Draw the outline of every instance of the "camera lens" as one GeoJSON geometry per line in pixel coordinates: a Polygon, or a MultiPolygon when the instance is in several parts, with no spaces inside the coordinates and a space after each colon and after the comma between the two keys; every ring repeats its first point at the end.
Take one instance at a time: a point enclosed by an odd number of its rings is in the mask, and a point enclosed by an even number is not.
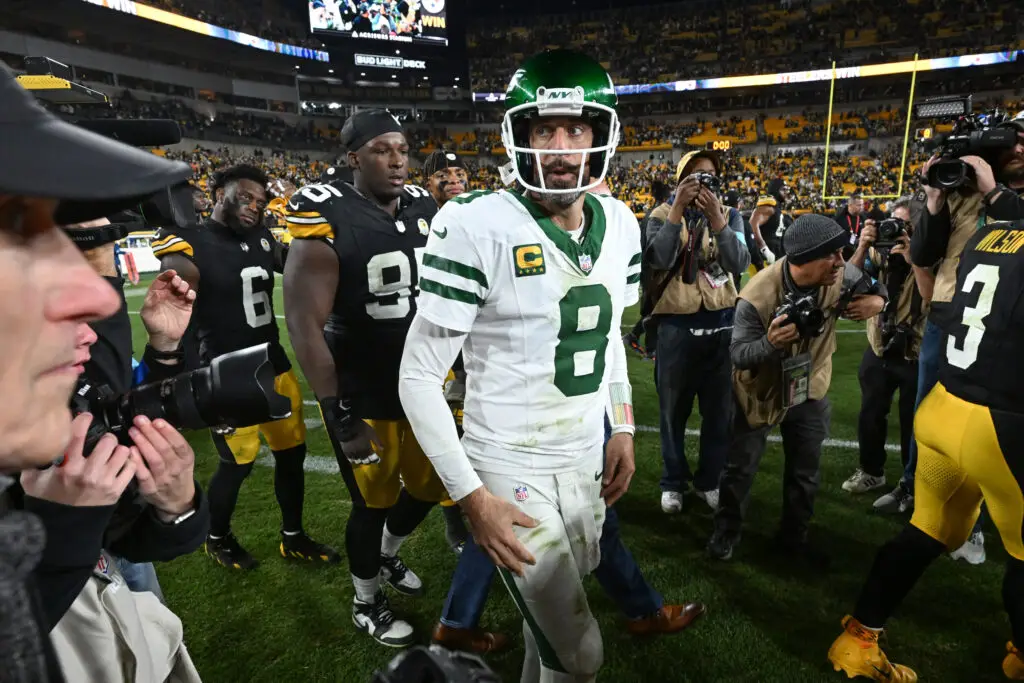
{"type": "Polygon", "coordinates": [[[928,173],[928,181],[930,186],[942,189],[953,189],[962,185],[968,178],[968,165],[959,159],[939,160],[931,166],[928,173]]]}

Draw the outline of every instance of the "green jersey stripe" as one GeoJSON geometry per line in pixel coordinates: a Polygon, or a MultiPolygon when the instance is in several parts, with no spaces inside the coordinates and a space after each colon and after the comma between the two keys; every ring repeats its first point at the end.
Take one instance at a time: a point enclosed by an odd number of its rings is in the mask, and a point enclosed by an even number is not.
{"type": "Polygon", "coordinates": [[[486,289],[488,288],[488,282],[486,277],[483,272],[471,266],[440,256],[424,252],[422,265],[449,273],[476,282],[486,289]]]}
{"type": "Polygon", "coordinates": [[[628,264],[628,266],[632,266],[640,264],[641,260],[641,253],[636,253],[631,259],[628,264]]]}
{"type": "Polygon", "coordinates": [[[639,283],[640,279],[640,274],[636,274],[632,275],[628,275],[626,279],[626,284],[634,284],[639,283]]]}
{"type": "Polygon", "coordinates": [[[457,302],[474,305],[482,305],[484,300],[474,293],[455,287],[444,285],[436,281],[423,277],[420,281],[420,290],[457,302]]]}

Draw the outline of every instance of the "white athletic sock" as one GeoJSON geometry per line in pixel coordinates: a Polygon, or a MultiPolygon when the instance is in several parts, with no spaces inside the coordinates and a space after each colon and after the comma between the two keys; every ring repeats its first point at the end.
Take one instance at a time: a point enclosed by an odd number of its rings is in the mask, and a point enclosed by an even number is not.
{"type": "Polygon", "coordinates": [[[387,557],[392,557],[396,555],[407,536],[396,536],[391,533],[385,524],[382,537],[381,554],[387,557]]]}
{"type": "Polygon", "coordinates": [[[293,536],[298,535],[302,532],[300,531],[282,531],[283,535],[288,536],[293,536]]]}
{"type": "Polygon", "coordinates": [[[379,588],[379,576],[369,579],[362,579],[352,574],[352,580],[355,590],[356,597],[359,602],[366,603],[373,603],[375,595],[379,588]]]}

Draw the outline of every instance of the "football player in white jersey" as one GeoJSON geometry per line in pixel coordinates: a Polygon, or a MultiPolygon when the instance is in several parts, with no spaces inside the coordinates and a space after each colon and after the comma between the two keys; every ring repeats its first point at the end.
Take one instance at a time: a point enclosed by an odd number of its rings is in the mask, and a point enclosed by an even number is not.
{"type": "Polygon", "coordinates": [[[637,221],[625,203],[586,192],[602,183],[619,137],[615,90],[608,74],[595,60],[571,51],[549,51],[528,60],[514,75],[507,91],[502,137],[511,160],[502,176],[520,186],[512,191],[466,193],[449,201],[435,217],[422,261],[418,310],[406,341],[399,379],[401,401],[417,438],[450,494],[468,516],[476,543],[492,557],[523,616],[527,652],[522,681],[581,682],[595,680],[603,658],[600,631],[588,607],[581,579],[599,564],[599,539],[606,508],[625,492],[634,471],[631,393],[619,330],[623,309],[637,302],[641,253],[637,221]],[[442,393],[444,377],[462,349],[467,378],[462,442],[442,393]],[[602,461],[603,421],[607,413],[614,432],[602,461]]]}

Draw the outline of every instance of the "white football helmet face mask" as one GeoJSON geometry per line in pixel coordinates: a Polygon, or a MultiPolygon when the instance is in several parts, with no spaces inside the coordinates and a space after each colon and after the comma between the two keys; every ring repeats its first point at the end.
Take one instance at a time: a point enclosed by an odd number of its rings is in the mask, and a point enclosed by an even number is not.
{"type": "MultiPolygon", "coordinates": [[[[510,162],[500,168],[502,180],[506,185],[517,182],[529,191],[545,194],[577,194],[593,189],[603,183],[620,137],[620,123],[615,110],[605,105],[585,100],[583,87],[571,88],[538,88],[536,102],[529,102],[511,108],[504,114],[501,130],[502,140],[510,162]],[[514,128],[517,117],[525,112],[542,117],[583,117],[585,113],[598,113],[608,120],[607,140],[602,144],[580,149],[543,149],[530,147],[528,139],[522,146],[515,141],[514,128]],[[540,157],[553,155],[582,156],[575,187],[562,188],[546,187],[540,157]],[[521,168],[521,155],[528,155],[533,160],[528,168],[521,168]],[[600,169],[592,168],[594,155],[600,155],[600,169]]],[[[595,127],[595,139],[600,134],[595,127]]]]}

